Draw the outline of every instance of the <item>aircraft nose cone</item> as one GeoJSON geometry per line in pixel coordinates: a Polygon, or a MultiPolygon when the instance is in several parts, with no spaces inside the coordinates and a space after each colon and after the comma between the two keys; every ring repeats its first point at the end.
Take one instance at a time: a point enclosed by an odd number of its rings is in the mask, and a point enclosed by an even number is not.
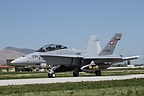
{"type": "Polygon", "coordinates": [[[22,64],[27,62],[27,59],[25,57],[21,57],[16,59],[12,61],[11,60],[11,64],[22,64]]]}
{"type": "Polygon", "coordinates": [[[11,64],[14,64],[15,62],[15,60],[11,61],[11,64]]]}

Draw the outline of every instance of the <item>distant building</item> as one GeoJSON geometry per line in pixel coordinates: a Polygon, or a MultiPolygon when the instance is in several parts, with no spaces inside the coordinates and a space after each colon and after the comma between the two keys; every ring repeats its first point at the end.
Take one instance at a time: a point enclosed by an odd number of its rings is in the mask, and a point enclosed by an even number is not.
{"type": "Polygon", "coordinates": [[[11,65],[11,61],[15,60],[13,59],[7,59],[6,61],[6,65],[11,65]]]}
{"type": "Polygon", "coordinates": [[[4,65],[0,65],[0,72],[15,72],[15,67],[13,66],[4,65]]]}

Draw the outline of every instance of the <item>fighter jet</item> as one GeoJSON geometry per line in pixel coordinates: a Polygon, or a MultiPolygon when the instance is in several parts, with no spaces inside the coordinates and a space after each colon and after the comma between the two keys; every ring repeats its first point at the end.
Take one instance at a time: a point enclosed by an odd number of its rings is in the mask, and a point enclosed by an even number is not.
{"type": "MultiPolygon", "coordinates": [[[[65,49],[69,49],[69,48],[63,45],[57,44],[49,44],[47,45],[46,45],[40,48],[35,52],[24,56],[18,58],[12,61],[11,64],[15,65],[24,66],[31,65],[35,65],[33,64],[39,65],[43,67],[47,66],[46,62],[40,55],[43,53],[53,51],[65,49]]],[[[91,35],[88,42],[87,47],[85,51],[89,52],[93,52],[100,53],[101,49],[100,43],[98,38],[97,35],[91,35]]],[[[74,70],[73,66],[60,66],[60,67],[55,70],[55,71],[59,72],[60,71],[65,71],[74,70]]],[[[73,47],[72,50],[75,50],[73,47]]]]}
{"type": "MultiPolygon", "coordinates": [[[[49,48],[47,52],[47,48],[41,48],[38,52],[40,53],[36,53],[30,54],[32,56],[33,60],[33,62],[35,62],[34,58],[38,58],[43,60],[44,61],[49,65],[50,65],[50,68],[48,72],[48,76],[49,78],[53,78],[56,77],[55,72],[60,68],[64,68],[68,71],[70,70],[74,70],[73,72],[73,76],[75,77],[79,76],[79,72],[83,71],[85,72],[94,73],[98,76],[101,76],[101,70],[105,69],[111,66],[112,64],[125,61],[128,60],[138,59],[139,56],[123,57],[120,55],[114,55],[113,53],[116,46],[117,42],[121,39],[122,33],[116,33],[103,49],[101,51],[101,47],[95,47],[99,43],[95,43],[91,41],[97,41],[97,39],[93,39],[88,41],[90,42],[88,45],[87,50],[82,50],[70,49],[66,47],[64,47],[58,46],[61,47],[57,49],[57,45],[56,44],[54,48],[52,47],[49,48]]],[[[11,62],[13,63],[27,63],[30,61],[28,60],[29,54],[28,56],[22,57],[11,62]]]]}

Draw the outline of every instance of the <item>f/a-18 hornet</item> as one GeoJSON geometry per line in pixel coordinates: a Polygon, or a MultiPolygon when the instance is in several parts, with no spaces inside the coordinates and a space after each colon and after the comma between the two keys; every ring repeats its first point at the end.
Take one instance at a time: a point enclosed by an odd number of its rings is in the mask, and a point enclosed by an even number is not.
{"type": "Polygon", "coordinates": [[[101,48],[98,42],[93,37],[93,40],[89,40],[89,42],[87,50],[82,50],[70,49],[61,45],[53,45],[53,47],[46,47],[41,49],[38,52],[27,55],[23,57],[18,58],[11,62],[12,63],[18,64],[23,63],[23,64],[25,63],[30,64],[31,62],[26,58],[31,57],[34,63],[34,59],[38,58],[43,61],[43,63],[50,65],[50,68],[48,72],[48,76],[49,78],[53,78],[56,76],[55,73],[58,69],[64,69],[59,71],[65,71],[74,70],[73,72],[73,76],[75,77],[79,76],[79,72],[83,71],[85,72],[94,73],[98,76],[101,76],[101,70],[106,69],[112,65],[112,64],[129,60],[138,59],[139,56],[124,57],[120,55],[117,55],[113,54],[115,48],[118,41],[121,39],[122,33],[116,33],[103,49],[101,51],[101,48]],[[47,51],[47,50],[46,48],[50,48],[49,50],[51,50],[52,51],[47,51]]]}

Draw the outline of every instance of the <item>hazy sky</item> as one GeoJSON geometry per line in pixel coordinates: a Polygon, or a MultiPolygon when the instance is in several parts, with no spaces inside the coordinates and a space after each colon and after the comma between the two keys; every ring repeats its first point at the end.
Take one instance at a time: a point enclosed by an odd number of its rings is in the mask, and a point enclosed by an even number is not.
{"type": "Polygon", "coordinates": [[[26,48],[37,49],[42,46],[51,43],[55,43],[62,44],[71,48],[85,49],[90,35],[98,35],[102,48],[103,48],[110,38],[117,32],[123,33],[122,39],[118,44],[115,50],[115,54],[121,54],[125,56],[134,55],[141,55],[141,59],[139,59],[139,62],[144,62],[143,57],[144,59],[144,0],[0,0],[0,49],[3,49],[4,47],[11,46],[21,48],[26,48]]]}

